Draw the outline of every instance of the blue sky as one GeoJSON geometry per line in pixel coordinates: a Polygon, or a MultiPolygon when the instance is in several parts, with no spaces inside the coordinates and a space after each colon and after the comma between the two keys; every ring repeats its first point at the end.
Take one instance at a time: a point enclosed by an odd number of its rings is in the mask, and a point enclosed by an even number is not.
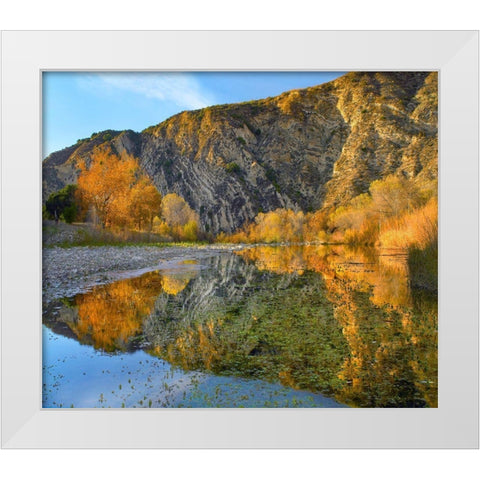
{"type": "Polygon", "coordinates": [[[139,131],[156,124],[181,111],[201,108],[212,105],[245,101],[274,96],[288,90],[317,85],[334,79],[345,72],[171,72],[43,72],[43,158],[53,152],[74,144],[78,139],[88,137],[94,132],[110,129],[117,130],[131,129],[139,131]]]}

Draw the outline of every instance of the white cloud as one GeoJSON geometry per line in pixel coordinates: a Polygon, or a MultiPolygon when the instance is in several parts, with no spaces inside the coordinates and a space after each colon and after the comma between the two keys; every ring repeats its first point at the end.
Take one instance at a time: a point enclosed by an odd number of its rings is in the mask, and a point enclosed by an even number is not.
{"type": "Polygon", "coordinates": [[[181,108],[190,109],[204,108],[215,103],[213,95],[203,91],[197,80],[193,76],[186,73],[153,73],[148,72],[128,73],[115,73],[110,73],[93,74],[88,76],[87,85],[91,88],[96,86],[127,91],[163,101],[171,101],[181,108]]]}

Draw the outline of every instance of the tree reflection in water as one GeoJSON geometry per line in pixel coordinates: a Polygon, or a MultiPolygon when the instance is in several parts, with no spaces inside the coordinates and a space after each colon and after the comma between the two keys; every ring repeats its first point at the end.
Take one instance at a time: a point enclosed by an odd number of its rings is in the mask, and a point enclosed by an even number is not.
{"type": "Polygon", "coordinates": [[[342,247],[308,246],[274,247],[262,246],[217,256],[206,261],[204,269],[188,269],[178,272],[152,272],[143,276],[96,288],[91,292],[76,296],[70,307],[64,306],[56,322],[63,320],[78,339],[107,351],[130,348],[134,339],[140,339],[150,353],[186,370],[199,370],[221,375],[233,375],[270,381],[294,388],[331,395],[340,402],[359,407],[437,407],[437,301],[435,296],[409,289],[406,256],[401,252],[380,252],[373,250],[352,250],[342,247]]]}
{"type": "Polygon", "coordinates": [[[145,318],[151,313],[160,294],[176,295],[182,291],[196,274],[195,270],[184,272],[149,272],[139,277],[126,279],[109,284],[96,286],[89,292],[77,295],[73,300],[64,300],[62,306],[54,305],[56,309],[60,308],[60,316],[69,328],[70,334],[77,338],[81,343],[93,345],[97,349],[108,352],[123,351],[128,350],[132,341],[142,334],[145,318]]]}

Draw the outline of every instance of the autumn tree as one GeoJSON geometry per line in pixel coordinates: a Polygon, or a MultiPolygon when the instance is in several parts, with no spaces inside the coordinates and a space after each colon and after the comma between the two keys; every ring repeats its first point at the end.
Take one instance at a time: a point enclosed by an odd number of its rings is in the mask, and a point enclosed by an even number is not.
{"type": "Polygon", "coordinates": [[[279,208],[271,212],[265,213],[259,213],[255,219],[255,223],[250,230],[250,236],[252,241],[261,241],[269,243],[286,241],[291,242],[298,242],[303,240],[303,231],[305,220],[305,216],[302,211],[296,212],[292,210],[282,209],[279,208]]]}
{"type": "Polygon", "coordinates": [[[78,165],[80,172],[78,180],[78,195],[84,210],[93,207],[103,226],[120,225],[126,224],[127,218],[128,198],[130,191],[136,180],[135,175],[138,167],[135,159],[131,156],[125,154],[120,157],[116,155],[108,148],[96,148],[93,152],[89,166],[83,159],[78,165]]]}
{"type": "Polygon", "coordinates": [[[119,156],[113,153],[109,147],[97,147],[93,152],[90,164],[82,160],[78,165],[80,172],[78,180],[77,196],[84,212],[92,208],[98,216],[103,227],[135,227],[140,229],[145,225],[152,226],[153,218],[160,213],[161,196],[150,180],[140,172],[137,160],[132,156],[125,153],[119,156]]]}
{"type": "Polygon", "coordinates": [[[180,238],[191,241],[196,240],[198,232],[198,225],[199,221],[198,216],[194,210],[192,210],[185,200],[180,196],[174,193],[170,193],[165,196],[162,201],[162,217],[164,221],[168,226],[172,235],[177,238],[180,238]]]}
{"type": "Polygon", "coordinates": [[[326,239],[326,232],[328,229],[328,212],[319,210],[306,215],[303,234],[304,240],[308,242],[312,242],[321,241],[326,239]]]}
{"type": "Polygon", "coordinates": [[[386,217],[396,216],[405,211],[410,211],[418,207],[421,200],[421,196],[415,184],[410,180],[404,177],[389,175],[384,179],[375,181],[371,184],[369,189],[373,203],[377,212],[386,217]]]}
{"type": "Polygon", "coordinates": [[[152,230],[154,217],[159,214],[161,209],[162,197],[156,188],[146,176],[141,176],[134,186],[132,188],[130,193],[129,212],[132,224],[141,231],[143,225],[148,225],[149,230],[152,230]]]}
{"type": "Polygon", "coordinates": [[[344,231],[348,229],[360,229],[364,223],[374,215],[375,211],[373,207],[371,196],[367,193],[354,197],[347,205],[338,207],[330,216],[330,228],[334,229],[337,228],[344,231]]]}
{"type": "Polygon", "coordinates": [[[255,224],[256,224],[252,230],[251,235],[254,241],[263,241],[268,243],[273,242],[281,242],[283,233],[281,215],[281,209],[274,210],[276,211],[266,213],[260,212],[255,219],[255,224]]]}
{"type": "Polygon", "coordinates": [[[305,221],[305,214],[301,211],[295,211],[288,209],[283,212],[282,219],[282,223],[284,231],[284,237],[286,241],[293,242],[303,242],[303,232],[305,221]]]}

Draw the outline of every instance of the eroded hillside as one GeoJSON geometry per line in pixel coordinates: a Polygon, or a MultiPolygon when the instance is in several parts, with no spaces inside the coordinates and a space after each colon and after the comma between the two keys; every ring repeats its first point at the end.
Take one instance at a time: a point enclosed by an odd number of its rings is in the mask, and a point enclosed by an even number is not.
{"type": "Polygon", "coordinates": [[[80,141],[75,145],[50,155],[43,163],[43,198],[67,184],[77,182],[77,161],[84,158],[88,161],[95,146],[109,143],[116,152],[126,151],[138,158],[141,166],[163,195],[173,191],[182,196],[199,215],[203,229],[212,233],[231,232],[254,219],[257,214],[281,207],[310,211],[344,203],[360,193],[367,191],[371,182],[391,174],[402,175],[421,183],[437,177],[437,72],[398,72],[368,73],[354,72],[320,86],[286,92],[276,97],[238,104],[222,105],[181,113],[140,133],[108,131],[80,141]]]}

